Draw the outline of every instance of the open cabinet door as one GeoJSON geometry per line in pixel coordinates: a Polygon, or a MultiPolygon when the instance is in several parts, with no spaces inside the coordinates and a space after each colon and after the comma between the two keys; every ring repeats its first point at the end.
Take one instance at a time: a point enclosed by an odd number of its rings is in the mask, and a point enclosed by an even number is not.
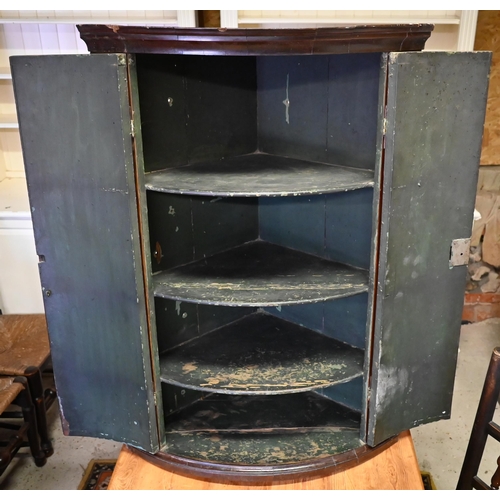
{"type": "Polygon", "coordinates": [[[449,53],[416,52],[412,53],[390,53],[388,63],[385,151],[383,161],[380,248],[373,342],[373,357],[368,414],[367,444],[375,445],[403,430],[450,416],[468,259],[467,239],[471,234],[491,53],[449,53]]]}
{"type": "Polygon", "coordinates": [[[24,56],[11,58],[14,86],[36,243],[57,388],[64,433],[69,435],[92,436],[126,442],[152,452],[158,451],[158,436],[140,244],[132,147],[126,59],[122,54],[80,56],[24,56]]]}

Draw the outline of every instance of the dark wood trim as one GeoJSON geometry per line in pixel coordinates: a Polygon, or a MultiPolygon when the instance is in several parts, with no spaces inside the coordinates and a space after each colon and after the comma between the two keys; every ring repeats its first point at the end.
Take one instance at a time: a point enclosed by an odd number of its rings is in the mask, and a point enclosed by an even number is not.
{"type": "Polygon", "coordinates": [[[416,51],[422,50],[434,27],[432,24],[405,24],[399,25],[356,26],[325,28],[283,29],[235,29],[213,28],[174,28],[94,25],[79,25],[78,30],[91,53],[153,53],[215,55],[285,55],[308,54],[334,54],[360,52],[416,51]]]}
{"type": "Polygon", "coordinates": [[[285,465],[253,466],[245,466],[206,462],[181,457],[160,451],[154,455],[129,446],[130,451],[137,454],[147,461],[165,470],[195,478],[223,481],[227,480],[251,483],[280,479],[289,480],[300,477],[310,479],[314,477],[330,474],[334,471],[339,472],[363,463],[385,450],[398,440],[397,436],[383,442],[375,447],[364,445],[356,449],[336,455],[311,461],[285,465]]]}

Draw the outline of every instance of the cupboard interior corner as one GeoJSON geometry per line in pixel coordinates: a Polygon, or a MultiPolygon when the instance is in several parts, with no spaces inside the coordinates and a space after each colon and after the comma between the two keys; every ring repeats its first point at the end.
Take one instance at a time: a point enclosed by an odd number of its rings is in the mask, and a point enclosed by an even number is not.
{"type": "Polygon", "coordinates": [[[139,163],[146,206],[143,226],[151,301],[152,331],[155,336],[154,365],[160,376],[164,427],[162,451],[194,459],[243,464],[279,464],[329,456],[360,447],[365,440],[378,218],[382,106],[383,53],[301,56],[217,56],[137,54],[130,59],[136,85],[133,94],[134,114],[140,117],[139,163]]]}

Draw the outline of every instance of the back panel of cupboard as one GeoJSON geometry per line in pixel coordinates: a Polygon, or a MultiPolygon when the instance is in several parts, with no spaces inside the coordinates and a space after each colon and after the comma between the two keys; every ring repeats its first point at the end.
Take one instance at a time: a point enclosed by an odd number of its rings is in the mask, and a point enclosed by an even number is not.
{"type": "Polygon", "coordinates": [[[259,151],[272,154],[358,168],[374,170],[375,161],[379,95],[380,53],[343,55],[259,57],[151,55],[136,55],[142,124],[145,170],[149,171],[230,157],[259,151]]]}
{"type": "Polygon", "coordinates": [[[256,83],[255,58],[182,56],[170,55],[138,55],[136,59],[142,124],[141,122],[144,154],[144,165],[146,172],[177,166],[254,152],[256,148],[256,83]]]}
{"type": "Polygon", "coordinates": [[[302,158],[338,165],[374,170],[375,166],[380,59],[381,53],[315,56],[257,57],[258,110],[259,150],[273,154],[302,158]]]}
{"type": "Polygon", "coordinates": [[[32,215],[55,375],[65,434],[101,437],[127,442],[150,451],[158,450],[158,443],[140,249],[125,59],[117,55],[14,57],[11,61],[32,215]]]}

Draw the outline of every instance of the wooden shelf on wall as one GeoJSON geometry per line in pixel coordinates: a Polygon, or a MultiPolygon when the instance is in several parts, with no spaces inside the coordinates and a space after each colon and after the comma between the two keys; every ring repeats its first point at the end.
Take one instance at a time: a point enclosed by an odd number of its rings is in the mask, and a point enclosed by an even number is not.
{"type": "Polygon", "coordinates": [[[161,379],[165,382],[190,389],[229,394],[277,394],[302,392],[349,381],[363,375],[364,351],[266,313],[257,312],[183,344],[163,354],[161,358],[161,379]]]}
{"type": "Polygon", "coordinates": [[[262,241],[253,241],[195,262],[162,272],[153,276],[154,296],[176,300],[215,305],[262,307],[320,302],[332,299],[354,295],[368,290],[368,272],[363,270],[262,241]]]}
{"type": "Polygon", "coordinates": [[[261,153],[255,153],[216,161],[198,163],[180,167],[171,168],[146,174],[146,189],[177,194],[186,194],[216,196],[280,196],[331,193],[372,187],[374,183],[374,175],[373,171],[345,167],[261,153]]]}
{"type": "Polygon", "coordinates": [[[251,464],[256,466],[300,463],[305,460],[323,459],[358,448],[363,444],[360,440],[360,418],[359,414],[317,394],[309,393],[273,396],[243,396],[211,395],[169,416],[166,422],[166,446],[162,452],[197,460],[236,464],[251,464]]]}

